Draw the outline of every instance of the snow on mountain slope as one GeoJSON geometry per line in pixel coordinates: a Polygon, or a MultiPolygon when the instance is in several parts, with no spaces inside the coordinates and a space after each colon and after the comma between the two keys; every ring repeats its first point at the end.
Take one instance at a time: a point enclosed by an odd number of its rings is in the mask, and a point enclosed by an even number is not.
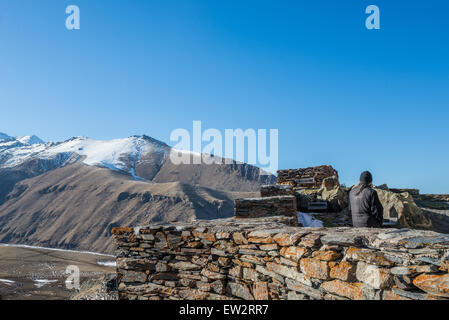
{"type": "Polygon", "coordinates": [[[94,166],[103,166],[115,170],[121,170],[129,172],[133,174],[137,162],[140,161],[141,156],[153,152],[165,153],[166,149],[164,148],[162,143],[158,144],[151,141],[142,136],[133,136],[128,138],[103,141],[80,137],[72,139],[48,149],[41,155],[50,157],[57,153],[75,153],[85,157],[83,163],[94,166]]]}
{"type": "Polygon", "coordinates": [[[38,137],[34,135],[29,136],[17,137],[16,140],[26,145],[42,144],[46,143],[43,140],[38,137]]]}
{"type": "Polygon", "coordinates": [[[4,133],[0,132],[0,142],[2,142],[2,140],[14,140],[14,138],[4,133]]]}
{"type": "Polygon", "coordinates": [[[174,182],[178,181],[183,183],[230,191],[249,191],[258,190],[261,184],[269,184],[274,183],[275,177],[271,175],[263,175],[260,168],[235,161],[223,165],[220,157],[186,151],[180,151],[184,154],[191,154],[191,164],[176,164],[169,160],[171,152],[180,152],[162,142],[144,135],[112,140],[97,140],[84,137],[75,137],[65,141],[57,143],[49,142],[45,143],[40,139],[34,136],[15,138],[10,138],[0,141],[0,179],[4,179],[3,188],[0,180],[0,200],[6,196],[16,182],[29,177],[39,175],[45,172],[80,162],[90,166],[102,167],[128,174],[136,180],[143,180],[157,183],[174,182]],[[202,160],[198,165],[196,160],[202,160]]]}
{"type": "Polygon", "coordinates": [[[81,159],[83,163],[88,165],[105,167],[114,170],[121,170],[129,173],[138,179],[135,173],[135,166],[140,160],[142,155],[146,155],[150,153],[161,153],[165,155],[168,146],[161,142],[145,136],[134,136],[122,139],[108,140],[96,140],[84,137],[76,137],[60,143],[45,143],[36,136],[27,136],[9,140],[0,141],[0,168],[13,168],[33,159],[58,161],[56,162],[61,166],[69,164],[81,159]]]}

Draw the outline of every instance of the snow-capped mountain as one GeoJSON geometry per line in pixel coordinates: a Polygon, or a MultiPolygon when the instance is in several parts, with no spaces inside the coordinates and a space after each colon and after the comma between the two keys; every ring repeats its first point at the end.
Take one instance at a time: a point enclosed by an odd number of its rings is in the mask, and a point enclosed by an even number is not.
{"type": "Polygon", "coordinates": [[[4,133],[0,132],[0,142],[10,140],[15,140],[15,138],[11,137],[8,135],[4,133]]]}
{"type": "Polygon", "coordinates": [[[22,143],[26,145],[42,144],[46,143],[44,141],[35,135],[30,135],[32,136],[22,136],[15,139],[22,143]]]}
{"type": "MultiPolygon", "coordinates": [[[[2,133],[0,137],[0,169],[25,169],[28,177],[36,175],[79,162],[89,166],[106,168],[127,174],[137,180],[144,180],[156,182],[173,182],[177,181],[214,188],[239,191],[245,186],[250,189],[257,188],[252,182],[272,182],[274,176],[264,176],[259,168],[242,163],[234,163],[226,165],[190,165],[186,164],[176,165],[169,160],[170,152],[177,151],[166,144],[153,138],[144,135],[112,140],[97,140],[85,137],[74,137],[62,142],[45,142],[36,136],[13,137],[2,133]]],[[[188,153],[193,157],[201,157],[202,155],[186,151],[181,152],[188,153]]]]}
{"type": "MultiPolygon", "coordinates": [[[[259,168],[244,163],[216,164],[174,164],[170,159],[170,153],[176,151],[164,143],[144,135],[112,140],[97,140],[84,137],[77,137],[58,143],[44,141],[35,136],[13,137],[6,134],[0,134],[0,243],[12,243],[113,252],[114,247],[110,235],[113,226],[146,224],[155,221],[188,221],[194,219],[209,219],[233,216],[233,198],[257,195],[261,185],[274,183],[275,177],[271,175],[262,175],[259,168]]],[[[184,151],[197,158],[203,155],[184,151]]]]}
{"type": "Polygon", "coordinates": [[[135,174],[136,166],[140,162],[143,157],[148,157],[149,154],[158,154],[162,156],[158,158],[164,159],[169,148],[166,144],[146,136],[132,136],[127,138],[111,140],[97,140],[84,137],[75,137],[60,143],[46,143],[36,136],[27,136],[14,138],[2,133],[0,143],[0,168],[12,168],[17,167],[31,160],[36,160],[41,162],[41,166],[45,167],[44,163],[50,161],[59,167],[71,164],[75,162],[80,161],[87,165],[105,167],[114,170],[124,171],[138,178],[135,174]]]}

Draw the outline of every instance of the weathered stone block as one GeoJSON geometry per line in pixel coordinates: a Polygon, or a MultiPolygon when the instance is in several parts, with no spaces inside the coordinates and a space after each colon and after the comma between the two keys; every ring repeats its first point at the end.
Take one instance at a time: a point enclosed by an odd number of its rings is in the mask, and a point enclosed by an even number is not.
{"type": "Polygon", "coordinates": [[[155,265],[156,265],[154,261],[150,261],[146,259],[138,258],[117,258],[116,261],[117,268],[121,269],[137,271],[144,271],[148,270],[153,271],[155,270],[155,265]]]}
{"type": "Polygon", "coordinates": [[[423,273],[429,273],[438,272],[439,268],[437,266],[433,265],[419,265],[417,266],[402,266],[394,267],[390,269],[390,272],[395,275],[408,275],[412,276],[417,275],[423,273]]]}
{"type": "Polygon", "coordinates": [[[268,262],[266,265],[267,270],[276,273],[285,277],[300,281],[304,281],[304,274],[299,273],[296,268],[289,267],[281,265],[276,263],[268,262]]]}
{"type": "Polygon", "coordinates": [[[195,280],[183,278],[179,280],[180,284],[185,287],[195,288],[193,287],[195,287],[197,282],[195,280]]]}
{"type": "Polygon", "coordinates": [[[117,228],[112,228],[111,232],[112,232],[113,235],[119,235],[130,234],[134,232],[134,230],[133,228],[129,228],[119,227],[117,228]]]}
{"type": "Polygon", "coordinates": [[[306,248],[300,247],[296,247],[293,246],[289,247],[283,247],[280,252],[280,255],[286,258],[296,262],[300,262],[299,261],[304,255],[308,253],[308,251],[306,248]]]}
{"type": "Polygon", "coordinates": [[[197,282],[197,284],[196,284],[198,289],[202,291],[208,292],[211,291],[211,284],[206,282],[197,282]]]}
{"type": "Polygon", "coordinates": [[[302,246],[308,248],[317,248],[322,244],[321,241],[321,234],[313,233],[311,234],[309,234],[301,238],[301,240],[298,245],[298,246],[302,246]]]}
{"type": "Polygon", "coordinates": [[[402,296],[399,295],[395,293],[391,290],[384,290],[382,294],[382,300],[412,300],[412,299],[402,296]]]}
{"type": "Polygon", "coordinates": [[[242,278],[245,280],[249,280],[254,282],[260,280],[260,274],[256,271],[254,269],[248,268],[243,268],[243,274],[242,278]]]}
{"type": "Polygon", "coordinates": [[[300,294],[294,291],[290,291],[289,290],[287,299],[290,300],[306,300],[306,296],[304,294],[300,294]]]}
{"type": "Polygon", "coordinates": [[[268,286],[266,282],[257,281],[254,283],[253,292],[253,293],[255,300],[267,300],[269,299],[269,295],[268,286]]]}
{"type": "Polygon", "coordinates": [[[371,264],[381,266],[387,266],[389,267],[394,265],[394,262],[387,258],[385,255],[380,252],[374,251],[369,249],[365,249],[350,247],[346,252],[345,258],[349,260],[356,261],[362,261],[371,264]]]}
{"type": "Polygon", "coordinates": [[[246,285],[232,282],[227,283],[227,291],[230,295],[235,296],[241,298],[245,300],[254,300],[254,298],[249,289],[246,285]]]}
{"type": "Polygon", "coordinates": [[[257,271],[262,274],[268,276],[272,278],[279,283],[283,284],[284,282],[284,278],[280,275],[276,273],[271,271],[264,267],[259,265],[256,266],[256,271],[257,271]]]}
{"type": "Polygon", "coordinates": [[[121,279],[121,282],[130,283],[134,283],[136,282],[141,283],[145,283],[147,279],[147,274],[144,272],[138,272],[126,270],[121,270],[121,272],[123,275],[121,279]]]}
{"type": "Polygon", "coordinates": [[[157,232],[155,236],[155,239],[154,248],[159,249],[168,248],[168,243],[165,234],[162,232],[157,232]]]}
{"type": "Polygon", "coordinates": [[[168,264],[170,268],[178,270],[201,270],[201,266],[188,262],[181,261],[179,262],[173,262],[168,264]]]}
{"type": "Polygon", "coordinates": [[[330,277],[333,278],[348,282],[354,282],[356,279],[356,265],[351,263],[347,261],[342,261],[338,263],[331,263],[329,264],[330,268],[330,277]]]}
{"type": "Polygon", "coordinates": [[[278,257],[280,258],[275,258],[274,261],[276,263],[288,266],[297,268],[298,267],[298,263],[294,261],[287,259],[283,257],[278,257]]]}
{"type": "Polygon", "coordinates": [[[224,280],[226,277],[226,275],[215,272],[210,271],[206,269],[202,269],[201,274],[205,277],[209,279],[218,280],[224,280]]]}
{"type": "Polygon", "coordinates": [[[304,258],[300,260],[300,267],[302,272],[307,276],[319,279],[326,280],[330,279],[329,274],[329,267],[327,262],[325,261],[318,260],[313,258],[304,258]]]}
{"type": "Polygon", "coordinates": [[[281,246],[292,246],[296,245],[301,238],[302,237],[308,234],[308,232],[300,232],[292,234],[283,233],[279,233],[274,236],[273,237],[274,241],[281,246]]]}
{"type": "Polygon", "coordinates": [[[302,282],[290,279],[286,279],[286,285],[288,289],[299,292],[306,295],[318,300],[323,299],[323,292],[319,290],[312,287],[310,282],[309,285],[302,283],[302,282]]]}
{"type": "Polygon", "coordinates": [[[360,260],[357,265],[356,274],[356,278],[360,281],[371,286],[372,287],[378,289],[383,289],[390,288],[393,284],[393,279],[391,274],[389,270],[384,268],[381,268],[377,266],[368,264],[360,260]]]}
{"type": "Polygon", "coordinates": [[[224,281],[220,280],[216,280],[210,284],[211,288],[215,293],[220,294],[220,295],[225,294],[226,288],[224,281]]]}
{"type": "Polygon", "coordinates": [[[228,232],[217,232],[215,235],[217,240],[228,239],[230,239],[230,233],[228,232]]]}
{"type": "Polygon", "coordinates": [[[264,245],[260,245],[259,248],[260,250],[267,251],[277,250],[278,249],[278,245],[276,244],[262,244],[264,245]]]}
{"type": "Polygon", "coordinates": [[[319,260],[326,261],[334,261],[339,259],[343,256],[341,254],[332,250],[326,250],[324,251],[317,251],[313,252],[312,257],[319,260]]]}
{"type": "Polygon", "coordinates": [[[243,234],[244,233],[238,232],[234,232],[232,236],[235,243],[238,244],[248,244],[248,240],[246,238],[243,234]]]}
{"type": "Polygon", "coordinates": [[[237,265],[230,269],[229,270],[229,275],[230,275],[236,278],[240,278],[242,277],[243,269],[241,266],[237,265]]]}
{"type": "Polygon", "coordinates": [[[360,283],[350,283],[344,282],[340,280],[334,280],[326,282],[321,284],[321,289],[322,289],[332,294],[335,294],[339,296],[346,297],[352,300],[363,300],[363,293],[362,289],[364,285],[360,283]]]}
{"type": "Polygon", "coordinates": [[[250,255],[242,255],[240,258],[241,261],[250,263],[255,264],[261,265],[265,265],[265,260],[262,258],[256,256],[250,255]]]}
{"type": "Polygon", "coordinates": [[[444,297],[449,297],[449,274],[435,275],[422,274],[417,277],[413,280],[413,284],[417,287],[426,292],[433,295],[444,297]]]}
{"type": "Polygon", "coordinates": [[[198,232],[194,231],[193,233],[192,231],[193,236],[200,239],[212,242],[215,242],[216,240],[215,235],[211,233],[202,232],[198,232]]]}

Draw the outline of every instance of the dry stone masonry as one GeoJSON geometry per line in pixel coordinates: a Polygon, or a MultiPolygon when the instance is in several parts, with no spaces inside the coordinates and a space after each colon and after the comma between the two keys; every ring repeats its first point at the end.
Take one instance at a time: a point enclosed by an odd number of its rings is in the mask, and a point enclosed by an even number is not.
{"type": "Polygon", "coordinates": [[[290,220],[286,215],[260,218],[233,218],[209,221],[198,221],[184,224],[154,225],[135,228],[114,228],[113,232],[117,248],[117,279],[120,299],[233,299],[258,300],[297,299],[362,300],[440,300],[449,299],[449,235],[439,234],[434,232],[405,229],[331,228],[305,228],[289,226],[290,220]]]}
{"type": "Polygon", "coordinates": [[[338,172],[331,166],[324,165],[320,166],[314,167],[295,169],[279,170],[277,173],[277,184],[284,185],[286,184],[295,187],[320,187],[324,179],[330,177],[334,176],[338,178],[338,172]]]}
{"type": "Polygon", "coordinates": [[[292,217],[296,220],[297,210],[296,197],[292,195],[283,195],[281,196],[275,196],[256,198],[243,198],[235,200],[234,212],[234,216],[238,218],[252,218],[270,216],[276,216],[283,215],[292,217]]]}
{"type": "Polygon", "coordinates": [[[388,189],[386,185],[375,188],[384,207],[384,217],[399,229],[351,228],[347,206],[349,189],[339,184],[337,171],[328,165],[310,168],[278,171],[277,185],[262,186],[260,198],[235,199],[234,218],[228,219],[113,229],[117,249],[117,280],[120,299],[194,299],[297,300],[445,300],[449,299],[449,235],[426,230],[414,230],[410,228],[430,229],[433,225],[417,204],[441,208],[448,206],[449,195],[420,195],[417,189],[388,189]],[[311,213],[329,228],[302,228],[298,222],[297,211],[311,213]]]}

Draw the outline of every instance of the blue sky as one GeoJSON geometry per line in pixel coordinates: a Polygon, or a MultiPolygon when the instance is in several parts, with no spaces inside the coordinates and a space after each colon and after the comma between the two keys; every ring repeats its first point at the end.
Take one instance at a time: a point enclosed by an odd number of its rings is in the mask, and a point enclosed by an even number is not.
{"type": "Polygon", "coordinates": [[[399,187],[418,187],[424,192],[449,193],[448,147],[449,57],[449,26],[447,22],[448,0],[418,1],[242,1],[190,0],[178,1],[70,0],[1,0],[0,5],[0,130],[11,135],[35,134],[46,140],[58,141],[81,135],[99,139],[110,139],[144,133],[168,143],[171,131],[177,128],[192,129],[192,120],[201,120],[204,128],[268,128],[279,129],[279,168],[293,168],[330,163],[339,170],[342,182],[348,185],[356,182],[361,171],[368,169],[374,173],[375,183],[399,187]],[[73,3],[81,9],[81,30],[69,31],[65,28],[65,7],[73,3]],[[378,5],[381,13],[381,30],[367,30],[365,8],[371,4],[378,5]]]}

